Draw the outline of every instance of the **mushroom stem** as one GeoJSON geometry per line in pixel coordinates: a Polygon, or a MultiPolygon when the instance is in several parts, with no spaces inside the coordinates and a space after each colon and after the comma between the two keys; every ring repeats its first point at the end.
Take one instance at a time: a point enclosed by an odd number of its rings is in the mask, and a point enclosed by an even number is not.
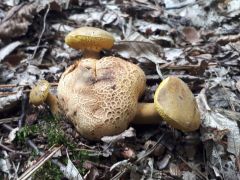
{"type": "Polygon", "coordinates": [[[156,110],[154,106],[154,103],[138,103],[137,112],[135,117],[132,123],[137,124],[159,124],[161,118],[159,114],[156,110]]]}
{"type": "Polygon", "coordinates": [[[59,114],[59,110],[57,97],[49,92],[47,97],[46,102],[50,108],[51,111],[54,116],[57,116],[59,114]]]}
{"type": "Polygon", "coordinates": [[[83,52],[83,58],[82,56],[83,59],[88,58],[99,59],[99,57],[100,59],[99,52],[95,51],[90,51],[92,50],[85,49],[83,52]]]}

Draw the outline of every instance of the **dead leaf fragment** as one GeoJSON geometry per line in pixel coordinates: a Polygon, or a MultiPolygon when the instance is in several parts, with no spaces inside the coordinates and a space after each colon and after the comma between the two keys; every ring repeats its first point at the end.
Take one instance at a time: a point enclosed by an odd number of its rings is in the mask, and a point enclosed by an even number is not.
{"type": "Polygon", "coordinates": [[[36,14],[36,4],[34,3],[24,4],[24,3],[17,6],[15,6],[9,11],[4,19],[3,19],[1,24],[0,25],[0,39],[6,40],[4,39],[9,39],[25,35],[28,30],[29,25],[31,24],[35,14],[36,14]]]}
{"type": "Polygon", "coordinates": [[[135,137],[136,135],[134,128],[130,127],[130,128],[121,133],[121,134],[113,136],[105,136],[101,138],[102,141],[108,143],[113,143],[126,138],[135,137]]]}
{"type": "Polygon", "coordinates": [[[185,27],[182,29],[182,33],[186,41],[187,41],[192,44],[198,43],[200,40],[200,35],[198,31],[193,27],[185,27]]]}
{"type": "Polygon", "coordinates": [[[0,62],[7,56],[12,52],[18,47],[23,44],[23,43],[19,41],[14,41],[16,42],[13,42],[9,44],[0,50],[0,62]]]}
{"type": "Polygon", "coordinates": [[[137,32],[135,32],[131,34],[126,40],[122,41],[116,43],[113,48],[115,52],[116,52],[121,56],[126,59],[131,59],[129,58],[136,59],[139,61],[148,59],[147,60],[151,61],[156,64],[165,62],[160,57],[163,52],[161,46],[158,45],[151,41],[147,39],[143,36],[137,32]]]}
{"type": "Polygon", "coordinates": [[[236,84],[236,87],[240,93],[240,80],[238,80],[236,84]]]}
{"type": "Polygon", "coordinates": [[[83,180],[82,176],[81,175],[78,170],[72,162],[70,158],[69,157],[68,153],[67,152],[68,163],[67,161],[67,166],[63,168],[64,167],[61,167],[61,171],[64,172],[64,176],[70,179],[75,180],[83,180]]]}
{"type": "Polygon", "coordinates": [[[19,93],[12,95],[11,95],[4,97],[0,97],[0,112],[3,112],[8,110],[16,106],[18,101],[19,101],[22,95],[22,90],[20,91],[17,92],[19,93]]]}

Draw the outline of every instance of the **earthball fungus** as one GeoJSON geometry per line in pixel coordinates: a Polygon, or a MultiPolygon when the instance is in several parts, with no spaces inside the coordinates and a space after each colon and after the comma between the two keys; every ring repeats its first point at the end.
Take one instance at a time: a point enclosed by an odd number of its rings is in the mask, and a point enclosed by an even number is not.
{"type": "Polygon", "coordinates": [[[97,28],[88,27],[84,27],[75,30],[66,36],[65,40],[68,45],[76,49],[83,49],[84,57],[66,69],[60,78],[57,90],[58,99],[49,92],[49,84],[42,80],[30,93],[30,102],[37,105],[46,101],[54,114],[60,108],[62,111],[74,125],[79,133],[83,136],[91,140],[97,140],[104,136],[109,136],[121,133],[126,129],[130,122],[146,124],[158,123],[163,119],[173,127],[186,132],[198,129],[200,125],[200,114],[196,102],[192,93],[186,84],[178,78],[173,76],[169,77],[162,81],[156,91],[154,98],[154,103],[137,103],[145,89],[146,83],[146,78],[142,69],[136,65],[116,57],[106,57],[98,59],[99,50],[111,48],[114,41],[113,37],[107,32],[97,28]]]}
{"type": "Polygon", "coordinates": [[[58,87],[58,97],[59,103],[67,116],[73,123],[80,134],[89,139],[95,140],[105,136],[118,134],[125,130],[133,119],[137,110],[138,99],[144,92],[146,81],[144,72],[138,66],[119,58],[113,57],[105,57],[99,60],[89,58],[78,61],[67,69],[62,75],[58,87]]]}

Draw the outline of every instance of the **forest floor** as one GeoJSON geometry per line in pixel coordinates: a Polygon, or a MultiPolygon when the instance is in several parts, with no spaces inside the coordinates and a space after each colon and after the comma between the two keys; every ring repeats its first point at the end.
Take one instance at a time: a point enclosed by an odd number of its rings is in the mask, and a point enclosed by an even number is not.
{"type": "Polygon", "coordinates": [[[239,0],[148,0],[101,0],[97,1],[93,0],[86,1],[82,0],[44,0],[40,2],[1,0],[0,5],[0,179],[25,179],[31,177],[35,179],[178,179],[220,179],[233,180],[240,179],[240,133],[239,129],[240,113],[240,5],[239,0]],[[120,57],[141,67],[146,74],[147,86],[141,102],[153,102],[153,96],[156,89],[162,80],[172,75],[179,77],[188,85],[196,98],[201,115],[201,125],[199,130],[189,133],[182,132],[170,127],[166,122],[161,122],[157,125],[130,125],[129,129],[117,136],[103,138],[101,141],[90,141],[82,137],[65,117],[54,118],[46,104],[36,107],[29,103],[29,93],[32,87],[41,79],[47,80],[52,84],[51,91],[56,94],[56,88],[61,75],[67,67],[82,57],[82,52],[71,48],[65,44],[64,38],[71,30],[83,26],[91,26],[101,28],[113,34],[116,41],[112,49],[101,52],[101,56],[113,56],[120,57]]]}

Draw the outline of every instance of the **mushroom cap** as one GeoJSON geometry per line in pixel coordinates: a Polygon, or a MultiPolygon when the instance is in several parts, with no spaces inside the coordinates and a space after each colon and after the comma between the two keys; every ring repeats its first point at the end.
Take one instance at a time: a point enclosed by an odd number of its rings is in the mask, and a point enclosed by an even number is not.
{"type": "Polygon", "coordinates": [[[76,29],[69,33],[65,38],[65,43],[69,45],[71,47],[77,49],[85,49],[97,52],[101,51],[103,49],[108,49],[112,48],[114,41],[114,39],[112,35],[106,31],[103,30],[98,28],[92,27],[82,27],[77,29],[76,29]]]}
{"type": "Polygon", "coordinates": [[[200,125],[200,115],[196,101],[191,91],[187,85],[182,80],[177,77],[171,76],[162,81],[158,88],[157,89],[154,96],[154,104],[156,109],[165,121],[173,127],[177,129],[181,130],[185,132],[193,131],[198,129],[200,125]]]}
{"type": "Polygon", "coordinates": [[[37,86],[34,86],[30,92],[29,98],[29,102],[32,104],[36,105],[37,106],[41,104],[47,99],[50,87],[50,85],[48,81],[44,80],[40,80],[36,85],[37,86]]]}
{"type": "Polygon", "coordinates": [[[108,136],[118,134],[125,130],[133,119],[136,113],[138,100],[143,93],[145,88],[146,81],[144,72],[138,66],[131,63],[115,57],[105,57],[99,60],[88,58],[77,62],[66,70],[62,75],[58,85],[58,97],[59,103],[66,115],[73,123],[76,128],[81,135],[91,140],[97,140],[104,136],[108,136]]]}

